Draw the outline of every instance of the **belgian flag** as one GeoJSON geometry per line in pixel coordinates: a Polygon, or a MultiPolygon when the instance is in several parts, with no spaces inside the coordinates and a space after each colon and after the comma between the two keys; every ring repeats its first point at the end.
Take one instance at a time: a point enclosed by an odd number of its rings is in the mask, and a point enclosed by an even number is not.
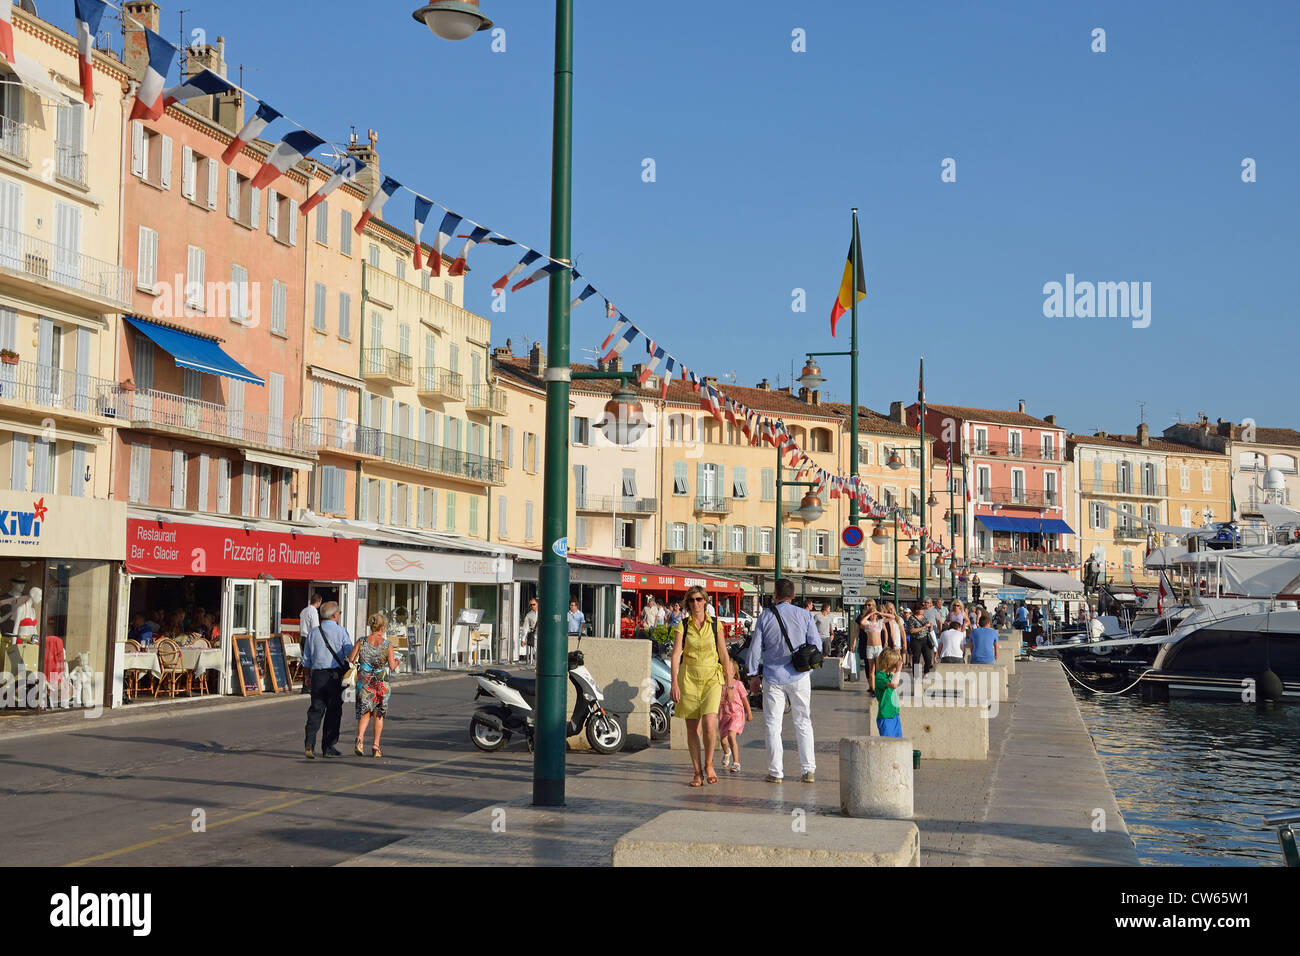
{"type": "Polygon", "coordinates": [[[832,337],[836,335],[836,326],[840,317],[852,308],[854,287],[853,278],[855,263],[857,274],[857,301],[865,297],[865,278],[862,266],[860,241],[855,214],[851,243],[839,291],[830,316],[832,337]]]}

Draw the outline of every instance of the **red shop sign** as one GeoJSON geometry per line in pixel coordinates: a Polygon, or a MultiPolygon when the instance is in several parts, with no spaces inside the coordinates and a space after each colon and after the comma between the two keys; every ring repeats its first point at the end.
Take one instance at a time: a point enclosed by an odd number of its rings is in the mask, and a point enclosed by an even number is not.
{"type": "Polygon", "coordinates": [[[133,573],[255,578],[264,573],[281,580],[354,580],[357,575],[359,541],[352,539],[336,539],[331,536],[281,533],[234,528],[128,519],[126,567],[133,573]]]}

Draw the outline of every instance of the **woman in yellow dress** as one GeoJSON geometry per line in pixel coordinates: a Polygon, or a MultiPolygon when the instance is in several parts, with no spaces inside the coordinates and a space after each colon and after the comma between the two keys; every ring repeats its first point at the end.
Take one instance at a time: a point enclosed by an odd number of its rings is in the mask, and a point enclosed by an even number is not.
{"type": "Polygon", "coordinates": [[[716,623],[706,612],[708,597],[704,588],[696,586],[686,591],[685,602],[687,614],[674,630],[674,645],[671,662],[672,678],[671,692],[675,715],[686,720],[689,748],[695,775],[689,786],[700,787],[706,778],[710,785],[718,782],[713,765],[713,754],[718,735],[718,713],[724,685],[733,681],[732,666],[723,637],[716,623]]]}

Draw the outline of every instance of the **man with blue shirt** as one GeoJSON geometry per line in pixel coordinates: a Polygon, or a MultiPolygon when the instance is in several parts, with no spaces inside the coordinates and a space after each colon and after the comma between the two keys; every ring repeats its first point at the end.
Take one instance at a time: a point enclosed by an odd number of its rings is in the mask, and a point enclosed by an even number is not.
{"type": "Polygon", "coordinates": [[[975,664],[989,664],[996,663],[998,651],[998,639],[997,632],[990,627],[990,620],[987,612],[982,612],[979,617],[979,626],[972,629],[968,637],[972,649],[970,663],[975,664]]]}
{"type": "Polygon", "coordinates": [[[585,616],[579,608],[577,599],[571,599],[567,616],[568,624],[568,636],[580,636],[585,622],[585,616]]]}
{"type": "Polygon", "coordinates": [[[339,738],[342,708],[342,679],[347,669],[346,663],[353,647],[353,639],[339,623],[340,608],[337,602],[330,601],[320,608],[321,625],[313,628],[304,641],[302,656],[302,666],[310,669],[311,701],[305,728],[305,756],[314,759],[314,745],[323,720],[322,755],[326,757],[342,756],[335,746],[339,738]]]}
{"type": "MultiPolygon", "coordinates": [[[[749,674],[757,675],[761,663],[762,669],[761,685],[766,733],[766,750],[768,762],[768,782],[779,783],[783,782],[783,749],[782,730],[786,698],[790,700],[803,783],[813,783],[815,770],[814,736],[810,713],[811,697],[811,674],[793,669],[792,650],[808,642],[822,650],[822,643],[812,614],[792,604],[796,586],[790,578],[780,578],[775,585],[775,604],[760,615],[746,653],[746,669],[749,674]]],[[[752,692],[759,692],[761,678],[754,676],[750,678],[752,692]]]]}

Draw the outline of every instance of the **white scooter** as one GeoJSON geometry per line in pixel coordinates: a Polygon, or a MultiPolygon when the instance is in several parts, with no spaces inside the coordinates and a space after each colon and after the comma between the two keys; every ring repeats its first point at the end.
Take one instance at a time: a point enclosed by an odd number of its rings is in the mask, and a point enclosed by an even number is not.
{"type": "MultiPolygon", "coordinates": [[[[502,669],[488,668],[483,671],[469,673],[478,685],[475,700],[482,696],[492,698],[492,702],[476,709],[470,723],[470,740],[478,749],[488,752],[499,750],[516,734],[525,736],[530,751],[534,745],[536,706],[536,679],[517,677],[502,669]]],[[[584,731],[592,748],[598,752],[608,754],[620,751],[627,740],[622,723],[601,705],[604,695],[585,665],[582,651],[576,650],[568,654],[568,675],[577,692],[575,707],[567,726],[567,737],[584,731]]]]}

